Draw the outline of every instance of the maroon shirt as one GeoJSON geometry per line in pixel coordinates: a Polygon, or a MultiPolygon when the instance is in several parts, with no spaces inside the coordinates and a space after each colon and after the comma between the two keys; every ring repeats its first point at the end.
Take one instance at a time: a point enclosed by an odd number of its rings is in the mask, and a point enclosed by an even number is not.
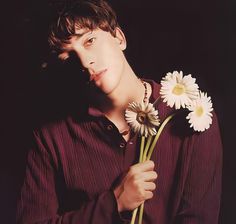
{"type": "MultiPolygon", "coordinates": [[[[127,171],[129,167],[138,161],[140,139],[137,135],[133,134],[128,142],[125,141],[114,124],[110,121],[100,112],[93,108],[89,108],[87,115],[75,117],[71,116],[64,120],[50,124],[34,132],[35,140],[35,145],[29,152],[25,178],[18,204],[17,217],[17,223],[29,224],[34,223],[47,224],[45,223],[82,224],[92,223],[101,224],[108,224],[129,223],[128,219],[131,212],[119,214],[117,208],[116,200],[113,193],[114,188],[121,178],[127,171]]],[[[193,132],[182,113],[169,122],[162,133],[157,143],[152,159],[155,163],[155,169],[158,174],[157,185],[153,198],[145,202],[145,208],[143,220],[144,224],[217,224],[220,204],[221,188],[222,146],[216,115],[213,115],[213,123],[209,129],[202,133],[193,132]]],[[[172,111],[161,101],[157,106],[161,121],[172,111]]],[[[150,101],[153,102],[159,95],[160,86],[149,80],[153,90],[150,101]]]]}

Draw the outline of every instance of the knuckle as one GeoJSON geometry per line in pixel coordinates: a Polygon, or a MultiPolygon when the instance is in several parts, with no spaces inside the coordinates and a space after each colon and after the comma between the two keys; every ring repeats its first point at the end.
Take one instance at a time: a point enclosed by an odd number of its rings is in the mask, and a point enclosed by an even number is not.
{"type": "Polygon", "coordinates": [[[133,186],[137,186],[135,187],[139,188],[139,184],[138,180],[134,177],[133,176],[132,181],[133,186]]]}
{"type": "Polygon", "coordinates": [[[151,192],[150,193],[150,198],[152,198],[154,194],[151,192]]]}
{"type": "Polygon", "coordinates": [[[147,193],[147,199],[151,199],[152,198],[154,194],[150,191],[148,192],[147,193]]]}
{"type": "Polygon", "coordinates": [[[144,191],[143,187],[139,184],[138,186],[137,184],[137,193],[140,195],[144,195],[144,191]]]}
{"type": "Polygon", "coordinates": [[[144,191],[140,191],[138,197],[139,202],[140,201],[144,201],[146,198],[145,192],[144,191]]]}
{"type": "Polygon", "coordinates": [[[134,167],[130,167],[129,172],[130,175],[132,176],[136,174],[136,169],[134,167]]]}
{"type": "Polygon", "coordinates": [[[137,191],[141,196],[143,193],[143,188],[141,184],[137,184],[137,191]]]}
{"type": "Polygon", "coordinates": [[[133,169],[133,167],[130,167],[128,173],[132,173],[133,169]]]}
{"type": "Polygon", "coordinates": [[[139,182],[140,178],[140,174],[138,173],[134,173],[136,174],[132,175],[131,179],[136,182],[139,182]]]}
{"type": "Polygon", "coordinates": [[[155,190],[156,188],[156,184],[154,183],[152,183],[152,189],[155,190]]]}
{"type": "Polygon", "coordinates": [[[153,171],[153,177],[156,179],[158,176],[157,172],[153,171]]]}
{"type": "Polygon", "coordinates": [[[149,163],[152,168],[154,168],[155,165],[153,161],[151,160],[150,159],[149,163]]]}

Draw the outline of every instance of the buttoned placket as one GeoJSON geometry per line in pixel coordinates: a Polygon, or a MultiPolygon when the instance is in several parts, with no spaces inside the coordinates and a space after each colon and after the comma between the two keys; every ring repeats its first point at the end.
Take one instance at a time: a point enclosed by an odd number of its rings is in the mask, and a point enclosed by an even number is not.
{"type": "MultiPolygon", "coordinates": [[[[119,143],[119,148],[124,149],[126,148],[126,144],[127,144],[125,140],[123,138],[118,131],[117,129],[117,131],[118,133],[116,134],[119,134],[121,138],[120,137],[121,141],[119,143]]],[[[109,132],[113,132],[114,135],[115,134],[117,133],[114,133],[114,130],[115,128],[113,124],[108,124],[107,123],[106,128],[108,131],[109,132]]]]}
{"type": "Polygon", "coordinates": [[[110,135],[118,149],[120,149],[123,155],[123,169],[126,170],[131,166],[138,162],[139,150],[139,146],[137,149],[137,143],[136,145],[137,138],[136,136],[132,136],[128,141],[125,140],[119,132],[115,125],[110,121],[107,118],[104,123],[106,131],[107,131],[108,135],[110,135]]]}

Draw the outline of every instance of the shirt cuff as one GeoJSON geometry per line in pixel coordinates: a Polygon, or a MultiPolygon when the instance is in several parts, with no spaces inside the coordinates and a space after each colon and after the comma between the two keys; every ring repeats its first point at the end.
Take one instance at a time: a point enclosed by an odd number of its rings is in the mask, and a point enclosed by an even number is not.
{"type": "Polygon", "coordinates": [[[116,215],[120,220],[123,224],[129,224],[131,220],[132,216],[132,211],[125,211],[119,212],[118,209],[117,201],[113,191],[111,191],[111,196],[115,207],[114,208],[115,212],[116,210],[116,215]]]}

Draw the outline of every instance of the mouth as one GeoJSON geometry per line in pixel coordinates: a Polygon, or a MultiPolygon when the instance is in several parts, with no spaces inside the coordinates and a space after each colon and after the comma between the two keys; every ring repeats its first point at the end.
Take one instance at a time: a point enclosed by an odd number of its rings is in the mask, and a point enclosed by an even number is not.
{"type": "Polygon", "coordinates": [[[95,73],[92,73],[90,77],[90,81],[95,81],[96,82],[97,81],[106,73],[107,69],[104,69],[100,71],[95,73]]]}

